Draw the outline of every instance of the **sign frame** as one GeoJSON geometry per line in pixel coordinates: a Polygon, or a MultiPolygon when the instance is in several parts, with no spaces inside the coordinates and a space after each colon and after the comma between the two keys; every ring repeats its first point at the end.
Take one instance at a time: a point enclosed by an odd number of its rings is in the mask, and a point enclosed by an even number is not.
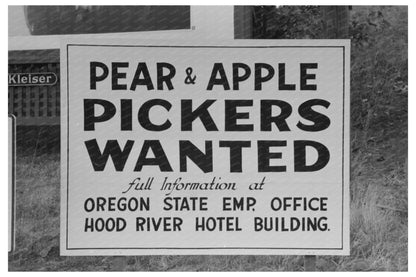
{"type": "Polygon", "coordinates": [[[163,254],[170,255],[274,255],[349,255],[350,248],[349,241],[349,188],[350,140],[349,136],[350,130],[349,120],[350,86],[350,40],[263,40],[259,41],[253,40],[223,41],[219,42],[169,41],[134,41],[128,40],[124,41],[98,40],[94,42],[82,40],[62,41],[61,48],[61,60],[62,64],[61,75],[61,109],[62,113],[61,120],[61,154],[61,255],[159,255],[163,254]],[[148,47],[187,47],[191,48],[198,47],[206,47],[253,48],[287,47],[300,48],[329,48],[333,47],[342,49],[343,69],[343,104],[342,111],[343,115],[342,138],[343,152],[342,179],[342,247],[334,248],[270,248],[220,247],[214,248],[210,247],[180,248],[131,248],[127,247],[91,248],[74,248],[68,247],[68,231],[67,227],[68,213],[67,207],[68,203],[68,173],[65,169],[67,165],[69,149],[68,148],[67,129],[69,125],[69,120],[67,115],[69,90],[67,82],[68,66],[68,47],[87,46],[125,46],[144,45],[148,47]]]}

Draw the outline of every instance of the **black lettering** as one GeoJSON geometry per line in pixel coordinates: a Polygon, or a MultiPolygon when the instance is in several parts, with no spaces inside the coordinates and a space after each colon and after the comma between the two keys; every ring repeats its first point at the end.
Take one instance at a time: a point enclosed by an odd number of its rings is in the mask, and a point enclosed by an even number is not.
{"type": "Polygon", "coordinates": [[[121,131],[131,131],[132,129],[132,100],[130,99],[122,99],[120,100],[121,116],[121,131]]]}
{"type": "Polygon", "coordinates": [[[300,89],[303,90],[317,90],[317,85],[315,84],[307,84],[308,80],[314,80],[316,79],[316,75],[314,74],[308,74],[307,70],[310,69],[316,69],[318,68],[318,64],[316,63],[301,63],[300,66],[300,89]]]}
{"type": "Polygon", "coordinates": [[[299,140],[294,142],[295,172],[310,172],[317,171],[323,168],[328,164],[330,157],[330,153],[326,146],[320,143],[315,141],[299,140]],[[306,146],[312,147],[316,149],[318,153],[318,157],[314,164],[310,165],[306,165],[306,146]]]}
{"type": "Polygon", "coordinates": [[[213,172],[213,160],[212,141],[205,141],[205,154],[201,151],[193,144],[190,141],[184,140],[179,141],[180,155],[180,172],[187,172],[187,157],[193,161],[204,173],[213,172]]]}
{"type": "Polygon", "coordinates": [[[135,91],[137,87],[139,85],[148,87],[147,88],[147,90],[153,90],[154,88],[148,69],[146,63],[141,62],[140,64],[139,62],[134,76],[130,87],[130,90],[135,91]],[[141,74],[143,74],[143,78],[139,78],[141,74]]]}
{"type": "Polygon", "coordinates": [[[127,85],[125,84],[119,84],[118,81],[120,78],[125,79],[126,77],[126,73],[124,72],[119,72],[118,69],[121,68],[128,68],[128,65],[130,65],[126,62],[113,62],[112,65],[112,90],[125,90],[127,89],[127,85]]]}
{"type": "Polygon", "coordinates": [[[243,63],[233,63],[233,90],[239,90],[239,83],[248,79],[251,73],[250,67],[247,65],[243,63]],[[244,71],[243,75],[239,75],[239,69],[243,69],[244,71]]]}
{"type": "Polygon", "coordinates": [[[129,155],[134,144],[134,141],[130,140],[127,141],[122,151],[117,140],[108,140],[105,147],[103,152],[101,152],[96,139],[91,140],[85,141],[85,144],[92,164],[95,171],[103,171],[110,155],[113,162],[116,171],[123,171],[126,162],[129,155]]]}
{"type": "Polygon", "coordinates": [[[285,64],[286,63],[279,63],[279,90],[295,90],[296,88],[297,87],[293,84],[286,84],[286,76],[285,71],[286,73],[285,64]]]}
{"type": "Polygon", "coordinates": [[[279,152],[275,152],[271,153],[270,151],[270,147],[277,147],[286,146],[286,141],[264,141],[260,140],[259,142],[258,140],[258,172],[285,172],[286,170],[286,166],[271,166],[270,164],[270,160],[273,159],[281,159],[283,154],[279,152]]]}
{"type": "Polygon", "coordinates": [[[144,165],[154,165],[159,166],[161,172],[169,172],[173,171],[171,166],[163,149],[162,146],[158,140],[145,140],[134,170],[135,171],[141,171],[144,165]],[[155,157],[153,158],[147,158],[147,155],[150,149],[151,149],[155,157]]]}
{"type": "Polygon", "coordinates": [[[242,172],[242,148],[245,147],[251,147],[251,142],[249,141],[220,141],[219,144],[220,147],[228,147],[230,152],[230,172],[242,172]]]}
{"type": "Polygon", "coordinates": [[[192,131],[192,123],[196,118],[200,118],[200,119],[204,126],[207,131],[218,131],[218,129],[208,110],[208,109],[216,100],[209,99],[204,101],[198,108],[192,111],[192,100],[186,99],[181,100],[181,131],[192,131]]]}
{"type": "Polygon", "coordinates": [[[237,107],[250,106],[254,105],[253,104],[253,100],[225,100],[225,131],[253,131],[254,128],[252,124],[237,124],[237,120],[240,119],[247,119],[249,118],[249,114],[248,112],[240,113],[237,112],[237,107]]]}
{"type": "Polygon", "coordinates": [[[87,131],[94,131],[95,129],[95,123],[99,122],[103,122],[108,120],[110,119],[115,115],[116,111],[116,107],[110,102],[106,100],[98,99],[84,99],[84,130],[87,131]],[[95,116],[95,105],[101,105],[104,109],[103,113],[99,116],[95,116]]]}
{"type": "Polygon", "coordinates": [[[109,73],[108,67],[103,63],[99,62],[90,62],[90,89],[92,90],[96,90],[96,86],[97,82],[102,81],[107,78],[107,77],[109,73]],[[102,68],[100,69],[104,72],[102,74],[98,76],[97,73],[97,68],[102,68]]]}
{"type": "Polygon", "coordinates": [[[256,63],[255,66],[255,90],[261,90],[262,88],[262,83],[266,82],[273,78],[275,72],[274,68],[270,65],[265,63],[256,63]],[[267,73],[264,77],[262,74],[262,69],[266,69],[267,71],[267,73]]]}
{"type": "Polygon", "coordinates": [[[328,128],[330,124],[330,119],[325,115],[315,111],[311,108],[314,106],[322,106],[327,108],[331,105],[328,101],[320,99],[311,99],[301,104],[298,109],[299,115],[305,119],[306,119],[315,123],[311,125],[306,125],[299,121],[297,124],[298,128],[304,131],[315,132],[324,130],[328,128]]]}
{"type": "Polygon", "coordinates": [[[172,106],[171,103],[165,100],[161,99],[153,99],[144,103],[140,108],[138,114],[138,119],[142,127],[147,130],[152,131],[162,131],[166,130],[170,128],[172,124],[169,120],[166,120],[163,124],[157,125],[156,125],[150,121],[149,114],[151,108],[155,106],[160,106],[164,108],[169,112],[172,106]]]}
{"type": "Polygon", "coordinates": [[[169,91],[173,89],[172,80],[176,73],[176,70],[174,66],[168,63],[157,63],[157,77],[158,75],[157,84],[158,90],[163,90],[163,83],[165,83],[169,91]],[[166,75],[163,75],[163,69],[165,68],[170,72],[166,75]]]}
{"type": "Polygon", "coordinates": [[[212,71],[211,76],[208,83],[207,90],[212,90],[214,85],[222,85],[225,91],[226,90],[230,90],[230,87],[225,71],[222,63],[215,63],[212,71]],[[220,77],[218,78],[216,77],[219,72],[220,77]]]}
{"type": "Polygon", "coordinates": [[[291,131],[286,121],[286,119],[290,116],[292,112],[292,108],[290,104],[284,101],[278,100],[261,100],[261,131],[272,131],[272,122],[276,125],[279,131],[291,131]],[[280,108],[280,113],[276,116],[272,116],[272,106],[276,106],[280,108]]]}

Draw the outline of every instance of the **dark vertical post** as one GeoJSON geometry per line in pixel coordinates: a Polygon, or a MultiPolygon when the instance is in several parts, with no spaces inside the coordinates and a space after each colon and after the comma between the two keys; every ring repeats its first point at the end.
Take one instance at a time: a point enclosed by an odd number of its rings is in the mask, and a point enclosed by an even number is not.
{"type": "Polygon", "coordinates": [[[253,38],[253,7],[251,6],[234,6],[234,38],[237,39],[249,39],[253,38]]]}
{"type": "Polygon", "coordinates": [[[329,39],[344,39],[349,37],[349,6],[322,6],[321,8],[324,24],[324,38],[329,39]]]}
{"type": "MultiPolygon", "coordinates": [[[[323,35],[325,39],[345,39],[349,38],[349,6],[322,6],[321,8],[324,25],[324,33],[323,35]]],[[[304,271],[316,271],[316,255],[305,255],[304,258],[304,271]]]]}
{"type": "Polygon", "coordinates": [[[314,255],[306,255],[304,258],[304,271],[310,272],[315,271],[316,271],[316,256],[314,255]]]}

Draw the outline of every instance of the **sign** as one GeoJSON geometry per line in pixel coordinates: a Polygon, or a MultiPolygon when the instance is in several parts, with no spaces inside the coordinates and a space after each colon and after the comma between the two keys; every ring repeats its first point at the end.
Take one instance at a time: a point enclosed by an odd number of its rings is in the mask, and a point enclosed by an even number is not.
{"type": "Polygon", "coordinates": [[[8,119],[8,160],[9,158],[8,167],[8,201],[8,251],[10,252],[14,250],[15,240],[15,145],[16,141],[15,132],[15,120],[14,116],[9,114],[8,119]]]}
{"type": "Polygon", "coordinates": [[[47,72],[43,73],[9,73],[8,76],[8,80],[9,86],[33,86],[52,85],[56,84],[57,80],[57,77],[55,73],[50,72],[47,72]]]}
{"type": "Polygon", "coordinates": [[[62,138],[61,201],[61,255],[255,254],[349,255],[349,74],[350,48],[348,40],[246,40],[217,43],[154,42],[89,40],[65,42],[61,49],[62,110],[61,125],[62,138]]]}

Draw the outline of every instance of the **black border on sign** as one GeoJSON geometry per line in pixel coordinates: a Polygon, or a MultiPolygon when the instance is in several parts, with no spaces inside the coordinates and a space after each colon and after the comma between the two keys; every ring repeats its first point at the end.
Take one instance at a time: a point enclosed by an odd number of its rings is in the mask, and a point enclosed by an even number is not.
{"type": "Polygon", "coordinates": [[[67,74],[66,78],[67,92],[67,142],[67,192],[66,215],[66,250],[145,250],[208,250],[213,249],[224,250],[231,249],[229,250],[247,249],[270,250],[343,250],[344,248],[344,201],[344,151],[345,153],[344,144],[345,120],[345,46],[173,46],[151,45],[112,45],[80,44],[66,44],[66,58],[67,74]],[[69,104],[69,46],[106,47],[152,48],[343,48],[343,87],[342,128],[342,203],[341,208],[342,212],[341,235],[341,247],[327,248],[319,248],[275,247],[194,247],[190,248],[180,247],[111,247],[89,248],[72,248],[68,247],[68,221],[69,187],[69,111],[70,113],[69,104]]]}

